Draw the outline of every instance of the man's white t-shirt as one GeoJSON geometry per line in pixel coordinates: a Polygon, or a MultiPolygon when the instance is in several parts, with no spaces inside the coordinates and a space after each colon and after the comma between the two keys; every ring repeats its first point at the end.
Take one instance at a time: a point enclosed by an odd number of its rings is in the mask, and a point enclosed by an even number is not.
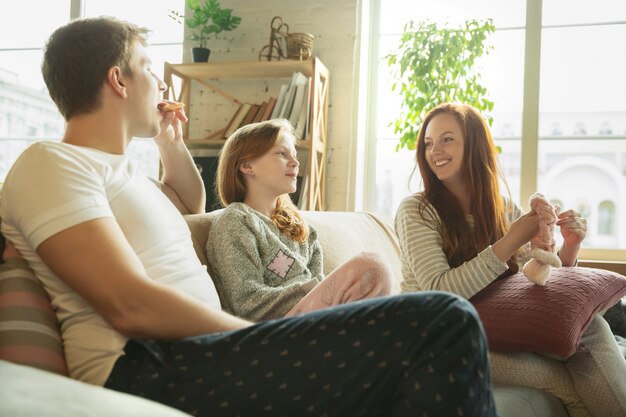
{"type": "MultiPolygon", "coordinates": [[[[216,308],[220,308],[219,298],[214,285],[206,270],[195,254],[189,230],[181,214],[160,189],[157,183],[139,172],[134,162],[123,155],[115,155],[88,148],[61,143],[40,142],[29,147],[17,160],[6,178],[0,208],[3,235],[15,245],[31,266],[47,291],[60,323],[66,358],[71,377],[97,385],[104,385],[116,360],[122,353],[127,339],[115,330],[83,299],[50,271],[37,255],[36,250],[39,245],[53,235],[75,225],[98,218],[113,217],[120,226],[126,238],[145,268],[147,275],[157,282],[168,285],[197,298],[216,308]]],[[[168,306],[162,306],[166,315],[168,306]]]]}

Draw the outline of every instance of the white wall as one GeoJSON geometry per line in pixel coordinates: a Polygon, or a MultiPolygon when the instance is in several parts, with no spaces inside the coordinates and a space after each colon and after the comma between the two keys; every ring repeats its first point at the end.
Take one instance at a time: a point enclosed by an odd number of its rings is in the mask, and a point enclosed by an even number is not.
{"type": "MultiPolygon", "coordinates": [[[[220,35],[220,39],[210,41],[207,46],[211,49],[210,62],[257,60],[260,49],[270,42],[270,23],[273,17],[278,15],[288,24],[291,32],[306,32],[315,35],[314,54],[328,67],[330,74],[329,129],[327,149],[328,154],[326,184],[326,209],[343,211],[349,208],[349,174],[353,158],[352,153],[355,146],[352,131],[353,125],[351,103],[354,87],[354,74],[355,66],[354,51],[356,42],[357,0],[273,0],[264,2],[245,0],[221,0],[222,7],[233,9],[233,14],[242,18],[240,26],[233,31],[220,35]]],[[[185,49],[185,61],[190,63],[189,50],[193,43],[187,41],[185,49]]]]}

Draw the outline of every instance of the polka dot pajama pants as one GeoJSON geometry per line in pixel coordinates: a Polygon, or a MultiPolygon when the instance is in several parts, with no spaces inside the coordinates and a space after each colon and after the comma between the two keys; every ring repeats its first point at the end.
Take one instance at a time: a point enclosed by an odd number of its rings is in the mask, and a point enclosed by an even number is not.
{"type": "Polygon", "coordinates": [[[158,401],[196,416],[418,416],[495,416],[485,339],[477,314],[469,303],[449,294],[428,292],[364,300],[293,317],[263,322],[241,330],[206,335],[174,341],[128,340],[123,356],[118,359],[106,384],[110,388],[158,401]]]}

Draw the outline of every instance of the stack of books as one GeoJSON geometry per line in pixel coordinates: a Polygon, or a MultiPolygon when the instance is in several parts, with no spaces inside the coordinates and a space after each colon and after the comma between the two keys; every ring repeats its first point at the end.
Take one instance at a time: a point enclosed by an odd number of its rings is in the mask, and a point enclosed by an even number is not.
{"type": "Polygon", "coordinates": [[[276,97],[272,97],[260,104],[243,103],[234,114],[224,131],[224,138],[226,139],[239,128],[248,124],[278,118],[288,119],[294,128],[295,134],[298,139],[306,138],[309,130],[310,107],[311,103],[310,97],[311,83],[311,77],[307,77],[299,72],[294,72],[290,83],[282,85],[276,97]]]}

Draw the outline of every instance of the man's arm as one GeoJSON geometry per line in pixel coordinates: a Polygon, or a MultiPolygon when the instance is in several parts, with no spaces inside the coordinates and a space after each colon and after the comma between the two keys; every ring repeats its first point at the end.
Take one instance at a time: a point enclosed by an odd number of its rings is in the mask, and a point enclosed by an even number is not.
{"type": "Polygon", "coordinates": [[[164,112],[161,124],[161,133],[154,139],[159,148],[163,171],[162,184],[162,190],[183,214],[193,214],[204,213],[205,209],[206,193],[202,179],[188,150],[182,138],[182,122],[187,121],[183,110],[164,112]]]}
{"type": "Polygon", "coordinates": [[[128,337],[159,338],[179,338],[246,327],[251,323],[210,307],[198,300],[174,289],[154,282],[146,274],[143,266],[124,236],[114,218],[100,218],[76,225],[54,235],[43,242],[37,249],[38,254],[51,270],[82,297],[108,322],[118,331],[128,337]]]}

